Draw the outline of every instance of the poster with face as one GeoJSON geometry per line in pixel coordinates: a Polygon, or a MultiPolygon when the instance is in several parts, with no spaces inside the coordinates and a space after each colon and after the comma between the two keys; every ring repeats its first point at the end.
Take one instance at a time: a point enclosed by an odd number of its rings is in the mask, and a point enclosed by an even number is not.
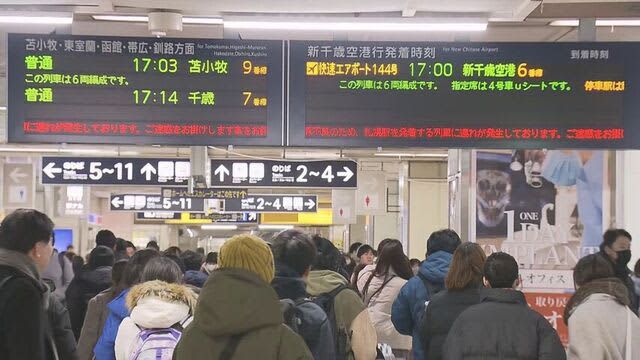
{"type": "Polygon", "coordinates": [[[597,247],[600,243],[603,229],[603,180],[605,165],[604,151],[585,151],[528,149],[508,151],[477,151],[475,161],[475,238],[488,254],[497,251],[509,252],[525,269],[557,269],[571,270],[580,257],[597,251],[597,247]]]}

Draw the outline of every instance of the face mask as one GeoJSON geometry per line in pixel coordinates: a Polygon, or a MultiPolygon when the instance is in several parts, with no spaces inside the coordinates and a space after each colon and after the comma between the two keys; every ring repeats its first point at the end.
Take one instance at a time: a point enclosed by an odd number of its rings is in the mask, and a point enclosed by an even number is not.
{"type": "Polygon", "coordinates": [[[624,250],[616,252],[618,257],[617,260],[617,265],[626,267],[626,265],[630,262],[631,256],[631,250],[624,250]]]}
{"type": "Polygon", "coordinates": [[[579,177],[582,170],[582,163],[577,153],[566,154],[560,151],[549,151],[542,165],[541,172],[542,176],[556,185],[565,186],[570,186],[575,185],[578,177],[579,177]]]}
{"type": "Polygon", "coordinates": [[[214,271],[217,267],[217,265],[215,264],[207,264],[204,266],[207,271],[210,272],[214,271]]]}

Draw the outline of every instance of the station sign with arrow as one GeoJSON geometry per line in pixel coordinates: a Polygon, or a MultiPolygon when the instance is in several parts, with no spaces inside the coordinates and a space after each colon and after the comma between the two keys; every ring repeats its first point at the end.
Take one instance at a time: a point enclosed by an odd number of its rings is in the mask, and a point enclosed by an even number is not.
{"type": "Polygon", "coordinates": [[[190,161],[186,159],[156,158],[93,158],[71,157],[42,157],[41,178],[43,184],[88,185],[151,185],[186,186],[191,173],[190,161]]]}
{"type": "Polygon", "coordinates": [[[204,211],[204,199],[178,198],[165,198],[161,195],[145,194],[115,194],[110,196],[110,211],[133,211],[137,212],[152,211],[180,212],[185,211],[201,212],[204,211]]]}
{"type": "Polygon", "coordinates": [[[210,220],[214,223],[220,223],[243,224],[258,224],[258,214],[254,212],[249,212],[247,213],[214,213],[210,214],[200,213],[189,213],[189,220],[210,220]]]}
{"type": "Polygon", "coordinates": [[[317,195],[274,195],[270,194],[260,195],[255,195],[251,194],[244,199],[236,199],[224,200],[224,212],[242,212],[271,213],[315,213],[318,209],[318,200],[317,195]]]}
{"type": "Polygon", "coordinates": [[[30,163],[3,163],[2,192],[2,199],[4,200],[3,209],[31,208],[35,206],[35,178],[34,165],[30,163]]]}
{"type": "Polygon", "coordinates": [[[226,160],[212,159],[211,164],[211,186],[240,187],[280,187],[303,188],[357,188],[357,162],[348,160],[322,161],[252,160],[239,159],[235,160],[226,160]]]}

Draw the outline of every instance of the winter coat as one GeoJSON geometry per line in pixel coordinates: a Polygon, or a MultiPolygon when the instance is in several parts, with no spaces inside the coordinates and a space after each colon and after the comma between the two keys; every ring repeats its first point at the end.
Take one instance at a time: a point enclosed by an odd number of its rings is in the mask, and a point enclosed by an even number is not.
{"type": "Polygon", "coordinates": [[[568,303],[564,315],[564,321],[568,321],[569,331],[569,358],[578,360],[591,359],[614,360],[625,360],[627,332],[627,318],[631,318],[632,352],[633,359],[640,359],[640,321],[628,307],[630,303],[626,286],[623,282],[616,278],[609,278],[595,280],[581,286],[572,297],[568,303]]]}
{"type": "Polygon", "coordinates": [[[596,359],[601,360],[625,360],[625,350],[627,334],[627,313],[631,313],[632,329],[632,355],[634,360],[640,359],[640,319],[626,306],[619,303],[613,296],[606,294],[593,294],[575,308],[569,320],[569,350],[568,355],[569,359],[582,360],[596,359]]]}
{"type": "Polygon", "coordinates": [[[78,342],[77,349],[78,356],[80,360],[92,360],[94,354],[93,350],[98,340],[102,333],[108,314],[107,304],[113,299],[112,289],[110,288],[100,293],[89,301],[86,314],[78,342]]]}
{"type": "Polygon", "coordinates": [[[632,275],[631,278],[634,283],[634,289],[636,296],[640,296],[640,277],[636,276],[637,275],[632,275]]]}
{"type": "Polygon", "coordinates": [[[171,284],[158,280],[147,282],[134,286],[128,294],[126,300],[127,306],[130,311],[130,316],[125,318],[120,325],[115,342],[115,352],[117,360],[129,360],[134,351],[138,336],[143,329],[158,329],[169,328],[178,324],[185,327],[195,310],[197,299],[196,294],[187,287],[179,284],[171,284]]]}
{"type": "Polygon", "coordinates": [[[262,360],[314,360],[301,337],[296,334],[283,323],[283,317],[277,295],[272,287],[254,273],[239,269],[222,269],[213,272],[201,292],[193,321],[183,332],[182,336],[174,352],[174,360],[237,360],[258,358],[262,360]],[[221,354],[233,335],[237,336],[238,342],[233,356],[228,359],[220,359],[221,354]]]}
{"type": "Polygon", "coordinates": [[[464,359],[473,360],[486,359],[515,360],[566,360],[565,350],[556,332],[547,320],[528,306],[523,293],[509,289],[486,289],[481,296],[481,303],[470,307],[459,315],[452,327],[446,339],[443,350],[443,360],[459,360],[464,359]]]}
{"type": "Polygon", "coordinates": [[[109,312],[101,335],[94,348],[94,354],[97,360],[115,360],[115,352],[114,347],[118,329],[123,319],[129,316],[129,311],[126,305],[125,299],[130,289],[126,289],[113,299],[107,306],[109,312]]]}
{"type": "Polygon", "coordinates": [[[377,334],[378,342],[389,345],[392,349],[405,350],[411,350],[412,346],[412,340],[410,336],[402,335],[396,330],[391,320],[391,310],[393,303],[398,296],[402,288],[408,281],[399,277],[390,268],[388,276],[374,276],[369,283],[368,288],[365,289],[367,283],[375,271],[375,265],[369,265],[360,272],[357,284],[359,292],[363,295],[363,299],[368,308],[370,318],[375,328],[377,334]]]}
{"type": "Polygon", "coordinates": [[[48,311],[49,331],[55,343],[59,360],[78,360],[76,339],[73,332],[68,311],[59,298],[50,293],[48,311]]]}
{"type": "MultiPolygon", "coordinates": [[[[422,280],[419,276],[414,276],[403,286],[398,297],[392,307],[392,315],[391,319],[396,329],[400,334],[407,335],[412,335],[412,339],[414,360],[426,360],[420,337],[420,322],[425,310],[425,302],[429,300],[433,294],[429,294],[422,280]]],[[[423,275],[435,288],[444,288],[444,280],[448,271],[453,255],[444,251],[437,251],[429,256],[420,266],[419,273],[423,275]]]]}
{"type": "Polygon", "coordinates": [[[632,311],[637,314],[640,301],[639,296],[635,290],[635,284],[632,278],[632,272],[626,267],[619,267],[604,251],[600,251],[598,254],[608,261],[614,268],[615,276],[624,283],[628,291],[629,302],[629,306],[632,311]]]}
{"type": "MultiPolygon", "coordinates": [[[[357,293],[353,290],[349,288],[345,288],[336,295],[334,302],[335,319],[337,328],[348,329],[347,333],[351,334],[350,342],[353,353],[353,357],[347,359],[369,359],[374,358],[376,353],[377,339],[372,338],[370,334],[375,334],[375,330],[369,316],[367,309],[357,293]]],[[[306,280],[307,284],[307,292],[310,296],[315,297],[331,292],[340,286],[347,287],[349,284],[346,278],[336,272],[328,270],[315,270],[310,272],[306,280]]]]}
{"type": "Polygon", "coordinates": [[[53,339],[47,331],[47,318],[45,310],[45,303],[48,299],[48,289],[41,281],[35,265],[29,257],[21,253],[0,248],[0,282],[10,277],[0,291],[0,360],[31,360],[54,359],[52,344],[53,339]]]}
{"type": "Polygon", "coordinates": [[[59,254],[55,249],[48,266],[42,274],[42,279],[51,281],[55,287],[54,294],[64,302],[66,290],[74,277],[73,267],[71,261],[65,256],[59,254]]]}
{"type": "Polygon", "coordinates": [[[201,271],[189,270],[185,272],[184,279],[185,284],[191,285],[196,287],[198,288],[202,288],[207,280],[209,275],[201,271]]]}
{"type": "Polygon", "coordinates": [[[480,303],[480,288],[472,288],[458,291],[453,291],[445,290],[437,294],[430,300],[426,310],[426,314],[422,323],[422,334],[421,339],[424,349],[424,353],[427,360],[440,360],[443,356],[443,346],[449,332],[454,322],[461,313],[471,306],[475,305],[480,303]]]}
{"type": "Polygon", "coordinates": [[[276,275],[272,283],[274,289],[280,299],[289,299],[296,303],[296,309],[301,311],[300,318],[302,322],[299,327],[298,332],[304,339],[315,360],[335,359],[335,355],[336,348],[334,334],[332,329],[330,320],[324,310],[318,305],[308,300],[305,281],[294,271],[284,264],[276,264],[276,275]]]}
{"type": "Polygon", "coordinates": [[[80,337],[81,330],[89,301],[99,293],[111,286],[111,266],[105,266],[90,270],[85,270],[76,275],[67,289],[66,294],[66,300],[73,330],[76,339],[80,337]]]}

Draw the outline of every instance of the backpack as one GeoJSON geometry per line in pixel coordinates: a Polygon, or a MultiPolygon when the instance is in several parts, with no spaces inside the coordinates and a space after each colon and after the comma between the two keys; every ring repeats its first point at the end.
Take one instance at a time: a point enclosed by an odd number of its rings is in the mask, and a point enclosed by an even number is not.
{"type": "Polygon", "coordinates": [[[130,360],[171,360],[176,346],[181,337],[182,331],[182,324],[180,323],[173,327],[161,329],[147,329],[141,328],[135,340],[133,350],[131,353],[130,360]]]}
{"type": "Polygon", "coordinates": [[[322,294],[312,299],[312,301],[323,309],[327,315],[333,332],[334,342],[336,349],[335,353],[336,355],[335,360],[342,360],[346,359],[350,352],[351,354],[350,338],[350,334],[346,328],[342,327],[338,328],[338,326],[335,311],[335,298],[341,291],[349,288],[345,285],[341,285],[330,292],[322,294]]]}
{"type": "Polygon", "coordinates": [[[295,301],[290,299],[282,299],[280,302],[285,324],[302,337],[313,355],[315,360],[332,360],[336,359],[333,331],[327,315],[320,307],[311,300],[303,298],[295,301]]]}

